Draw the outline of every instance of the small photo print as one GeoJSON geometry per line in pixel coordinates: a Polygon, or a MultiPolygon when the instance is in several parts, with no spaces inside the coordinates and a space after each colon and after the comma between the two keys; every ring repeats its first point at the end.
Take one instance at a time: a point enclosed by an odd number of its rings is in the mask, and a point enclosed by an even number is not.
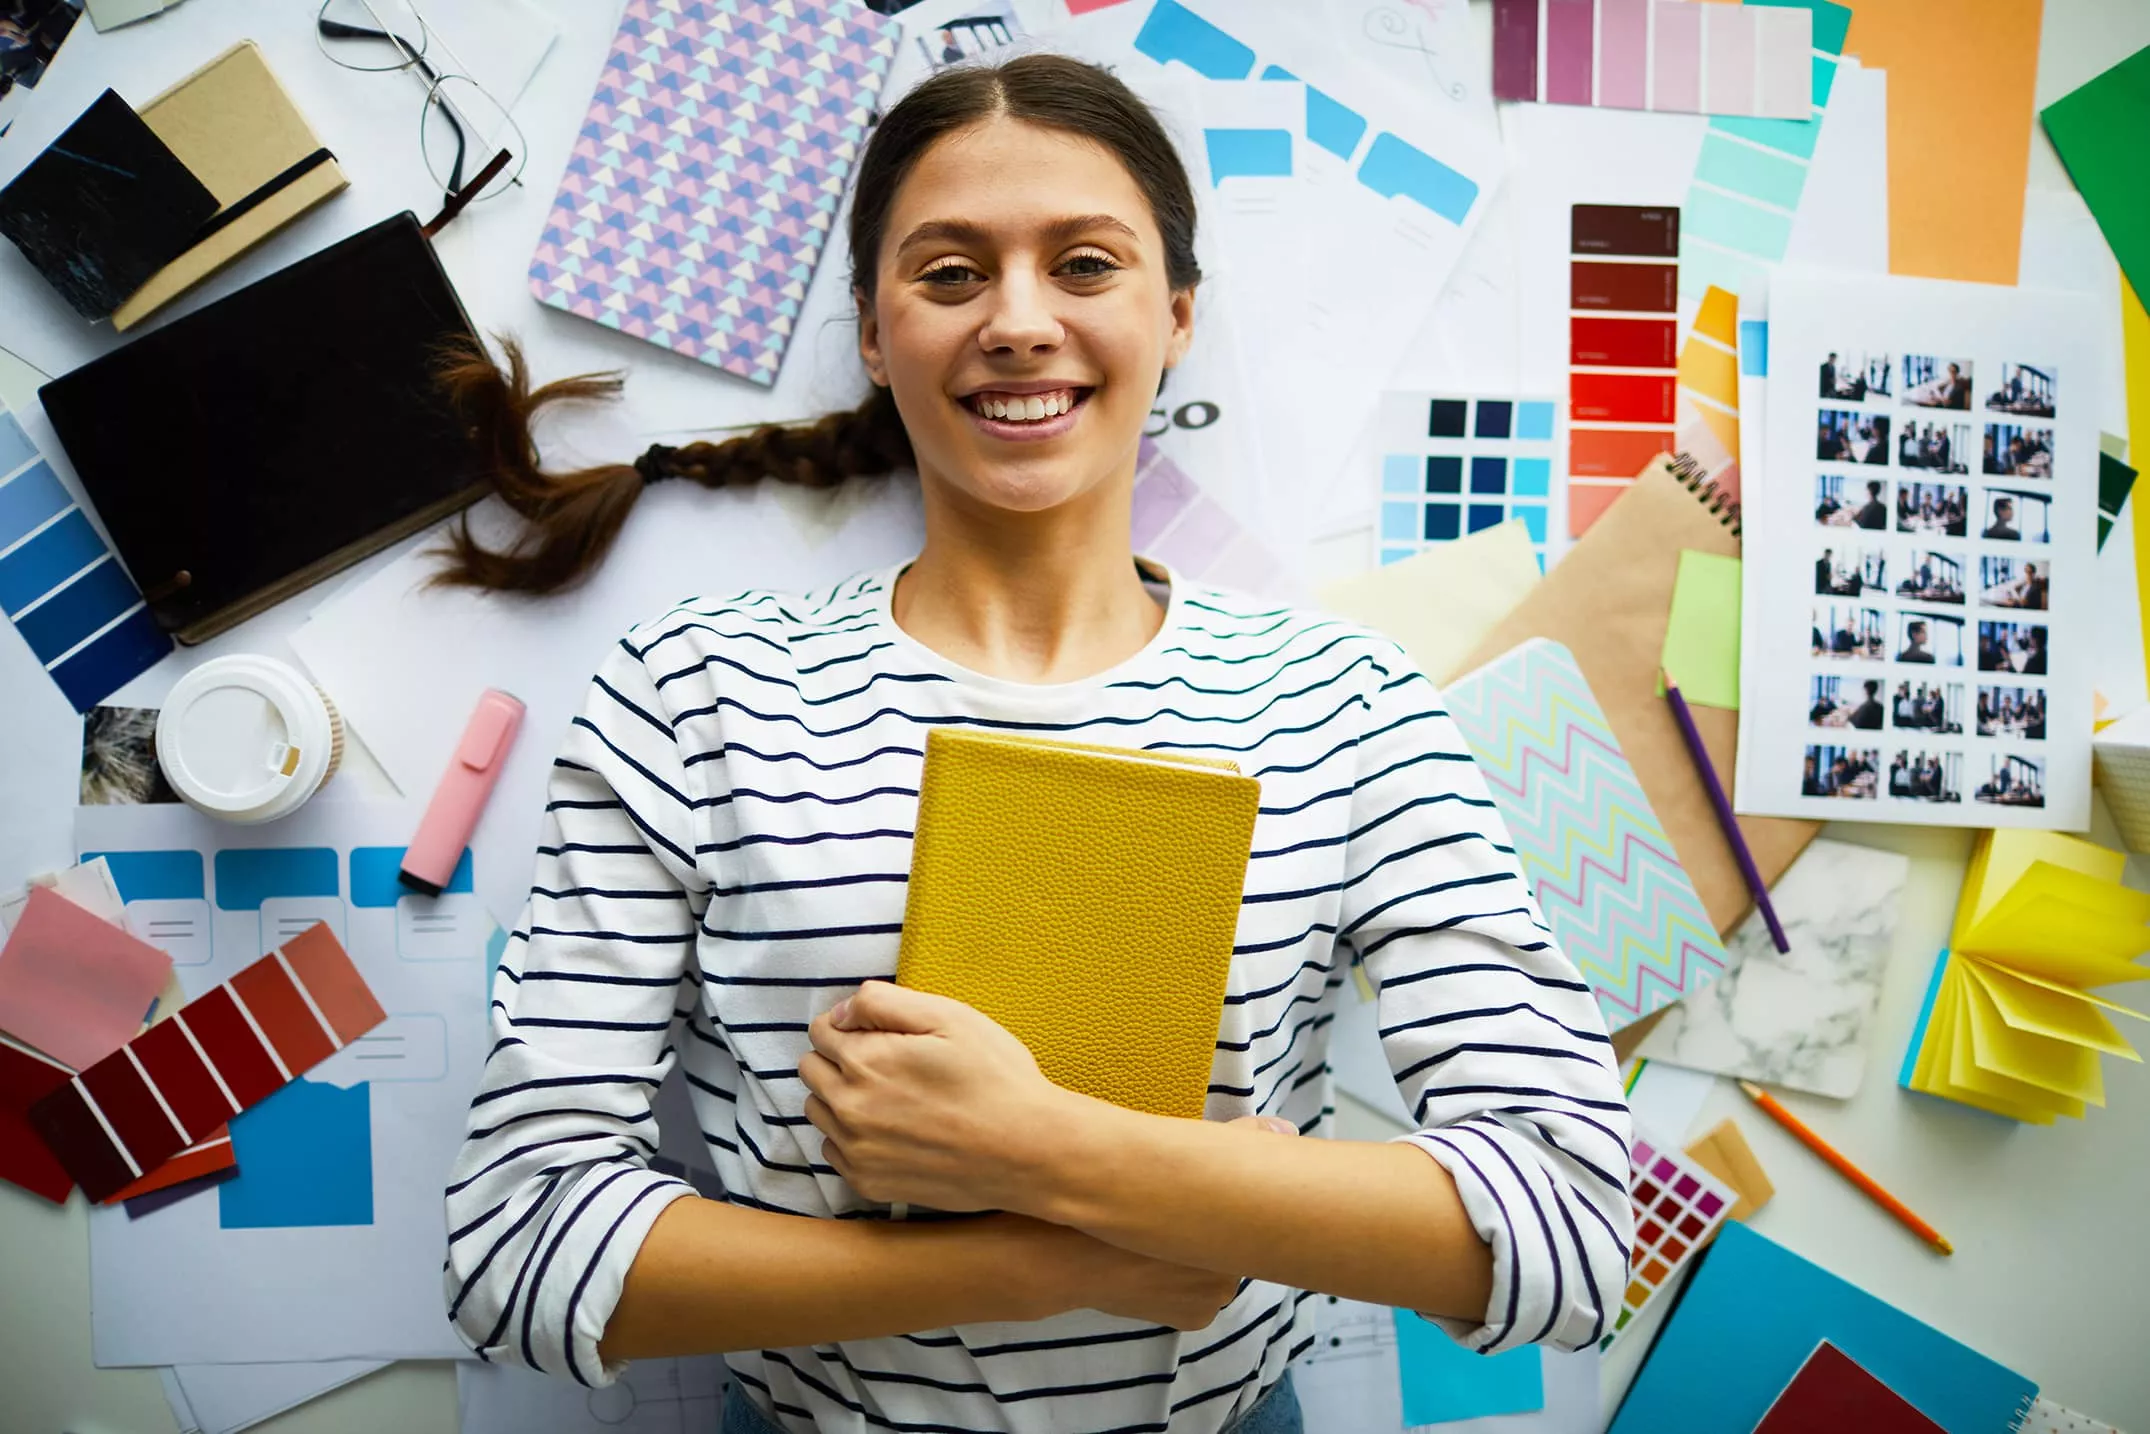
{"type": "Polygon", "coordinates": [[[1896,529],[1900,532],[1962,537],[1966,534],[1967,490],[1964,485],[1917,482],[1898,482],[1896,498],[1896,529]]]}
{"type": "Polygon", "coordinates": [[[1965,601],[1963,558],[1935,551],[1914,550],[1896,591],[1897,596],[1926,603],[1961,604],[1965,601]]]}
{"type": "Polygon", "coordinates": [[[96,705],[85,717],[77,802],[82,805],[125,805],[151,803],[177,803],[180,799],[165,778],[158,763],[155,738],[158,709],[96,705]]]}
{"type": "Polygon", "coordinates": [[[1813,610],[1812,657],[1842,660],[1882,660],[1885,656],[1886,622],[1882,610],[1850,603],[1816,604],[1813,610]]]}
{"type": "Polygon", "coordinates": [[[1902,364],[1903,400],[1905,404],[1937,409],[1966,410],[1970,408],[1974,381],[1972,360],[1934,355],[1906,354],[1902,364]]]}
{"type": "Polygon", "coordinates": [[[1867,592],[1886,593],[1887,555],[1884,549],[1851,544],[1824,548],[1815,563],[1814,595],[1858,597],[1867,592]]]}
{"type": "Polygon", "coordinates": [[[1920,422],[1907,419],[1902,426],[1898,442],[1898,465],[1903,468],[1958,474],[1968,473],[1974,429],[1969,423],[1920,422]]]}
{"type": "Polygon", "coordinates": [[[1878,749],[1811,745],[1805,748],[1802,795],[1812,797],[1872,800],[1876,795],[1880,754],[1878,749]]]}
{"type": "Polygon", "coordinates": [[[2050,478],[2052,473],[2052,430],[2048,427],[1988,423],[1985,428],[1982,470],[1987,475],[2010,476],[2029,478],[2050,478]]]}
{"type": "Polygon", "coordinates": [[[1007,0],[982,0],[959,15],[918,35],[917,43],[931,69],[937,71],[1009,44],[1023,31],[1007,0]]]}
{"type": "Polygon", "coordinates": [[[1903,663],[1951,667],[1964,665],[1964,618],[1948,614],[1908,611],[1897,613],[1898,635],[1894,660],[1903,663]]]}
{"type": "Polygon", "coordinates": [[[1959,683],[1938,683],[1898,681],[1891,703],[1891,722],[1899,730],[1930,732],[1939,735],[1959,735],[1963,732],[1962,719],[1963,685],[1959,683]]]}
{"type": "Polygon", "coordinates": [[[1990,758],[1990,774],[1974,793],[1975,800],[1994,805],[2032,807],[2044,807],[2043,762],[2014,755],[1997,755],[1990,758]]]}
{"type": "Polygon", "coordinates": [[[1887,774],[1887,792],[1892,798],[1940,803],[1960,803],[1961,797],[1962,759],[1961,753],[1916,751],[1899,749],[1891,760],[1887,774]]]}
{"type": "Polygon", "coordinates": [[[2021,490],[1987,489],[1985,519],[1981,534],[1984,539],[2042,544],[2050,542],[2049,513],[2051,500],[2048,495],[2021,490]]]}
{"type": "Polygon", "coordinates": [[[2049,562],[2042,560],[2032,561],[2006,557],[1981,556],[1980,561],[1981,604],[1985,606],[2035,610],[2043,611],[2048,608],[2049,562]]]}
{"type": "Polygon", "coordinates": [[[1887,354],[1873,355],[1848,351],[1831,351],[1821,365],[1818,396],[1825,400],[1857,402],[1888,398],[1891,394],[1892,362],[1887,354]]]}
{"type": "Polygon", "coordinates": [[[1977,736],[2041,740],[2046,738],[2046,698],[2042,689],[2017,686],[1979,686],[1977,702],[1977,736]]]}
{"type": "Polygon", "coordinates": [[[1809,725],[1814,727],[1877,730],[1884,725],[1884,709],[1881,698],[1881,679],[1848,677],[1837,674],[1813,674],[1810,679],[1809,725]]]}
{"type": "Polygon", "coordinates": [[[1818,474],[1816,478],[1816,522],[1825,527],[1855,527],[1876,531],[1886,530],[1888,485],[1885,480],[1850,477],[1840,474],[1818,474]]]}
{"type": "Polygon", "coordinates": [[[1979,655],[1978,666],[1980,671],[2042,676],[2047,674],[2047,628],[2041,624],[2023,624],[1982,621],[1978,625],[1979,655]]]}
{"type": "Polygon", "coordinates": [[[1889,458],[1888,446],[1890,419],[1885,415],[1846,410],[1822,409],[1818,415],[1816,456],[1818,461],[1852,464],[1885,465],[1889,458]]]}
{"type": "Polygon", "coordinates": [[[2052,418],[2055,414],[2056,390],[2053,370],[2015,363],[2003,363],[2001,367],[1999,384],[1988,396],[1984,405],[1987,410],[2033,417],[2052,418]]]}

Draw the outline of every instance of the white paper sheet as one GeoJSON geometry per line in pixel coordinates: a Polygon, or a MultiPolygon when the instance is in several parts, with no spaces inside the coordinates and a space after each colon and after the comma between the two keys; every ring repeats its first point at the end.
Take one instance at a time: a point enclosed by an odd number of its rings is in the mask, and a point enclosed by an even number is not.
{"type": "Polygon", "coordinates": [[[1736,807],[1755,814],[1937,825],[2083,830],[2089,822],[2091,712],[2096,613],[2097,402],[2103,382],[2091,337],[2095,305],[2075,295],[1919,280],[1864,277],[1786,266],[1772,285],[1766,483],[1748,495],[1742,619],[1742,700],[1736,807]],[[1825,547],[1884,561],[1883,580],[1859,593],[1816,593],[1816,564],[1825,547]],[[1929,361],[1970,366],[1967,410],[1918,406],[1919,376],[1904,373],[1929,361]],[[1982,453],[1987,436],[2049,443],[2050,473],[1988,474],[1982,453]],[[1841,373],[1886,360],[1889,391],[1822,399],[1820,373],[1833,352],[1841,373]],[[2002,721],[1981,722],[1979,699],[2044,701],[2043,736],[2011,735],[2002,721]],[[1904,466],[1907,423],[1948,432],[1952,470],[1904,466]],[[1829,725],[1872,680],[1891,714],[1884,730],[1829,725]],[[2052,416],[1996,409],[1994,395],[2013,381],[2031,393],[2046,381],[2053,379],[2052,416]],[[1935,684],[1947,708],[1940,716],[1900,725],[1896,697],[1935,684]],[[2046,610],[2000,605],[2033,578],[2046,584],[2046,610]]]}
{"type": "MultiPolygon", "coordinates": [[[[345,916],[346,947],[391,1020],[424,1022],[438,1031],[432,1059],[390,1072],[376,1067],[363,1084],[365,1128],[337,1127],[357,1087],[306,1078],[268,1098],[278,1103],[300,1090],[321,1109],[305,1118],[322,1143],[283,1176],[248,1151],[246,1124],[268,1111],[268,1102],[232,1121],[241,1174],[217,1188],[135,1220],[117,1206],[90,1212],[93,1354],[99,1366],[459,1357],[468,1353],[441,1312],[442,1189],[461,1140],[485,1048],[484,976],[491,919],[472,911],[463,950],[413,959],[396,947],[396,907],[475,907],[467,892],[431,899],[390,892],[352,876],[351,851],[363,847],[401,848],[417,825],[420,806],[321,800],[267,828],[221,824],[176,804],[79,808],[76,820],[77,851],[163,854],[113,862],[123,896],[151,871],[166,894],[197,891],[212,914],[209,960],[179,972],[190,998],[233,975],[265,951],[262,905],[298,876],[248,854],[260,848],[323,848],[345,916]],[[252,1228],[225,1228],[225,1208],[250,1181],[252,1228]]],[[[316,872],[299,883],[312,890],[325,884],[316,872]]]]}
{"type": "Polygon", "coordinates": [[[467,1362],[456,1365],[459,1434],[682,1434],[717,1431],[728,1373],[720,1356],[685,1359],[660,1358],[631,1361],[618,1383],[596,1390],[518,1367],[467,1362]]]}
{"type": "Polygon", "coordinates": [[[233,1434],[387,1366],[381,1361],[337,1360],[314,1362],[251,1364],[193,1364],[160,1369],[175,1418],[184,1434],[233,1434]]]}

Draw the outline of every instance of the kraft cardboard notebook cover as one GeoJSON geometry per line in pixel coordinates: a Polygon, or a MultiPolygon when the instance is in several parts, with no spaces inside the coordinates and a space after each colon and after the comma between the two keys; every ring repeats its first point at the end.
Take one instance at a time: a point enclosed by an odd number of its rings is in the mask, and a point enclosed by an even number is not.
{"type": "Polygon", "coordinates": [[[220,206],[196,242],[145,281],[111,314],[114,327],[122,332],[346,186],[347,178],[270,69],[255,42],[239,42],[141,107],[141,118],[209,191],[220,206]]]}
{"type": "Polygon", "coordinates": [[[947,728],[929,731],[897,977],[900,984],[961,999],[983,1011],[1025,1042],[1049,1080],[1134,1110],[1201,1118],[1225,994],[1261,785],[1227,761],[947,728]]]}
{"type": "MultiPolygon", "coordinates": [[[[1476,669],[1532,637],[1551,637],[1572,651],[1720,936],[1734,930],[1753,902],[1666,700],[1657,690],[1657,676],[1682,549],[1737,557],[1741,546],[1736,525],[1688,487],[1668,459],[1660,458],[1594,523],[1589,532],[1503,622],[1486,635],[1464,665],[1476,669]]],[[[1820,824],[1801,820],[1742,818],[1739,824],[1765,884],[1776,880],[1820,830],[1820,824]]],[[[1693,716],[1721,781],[1733,773],[1738,716],[1735,711],[1694,705],[1693,716]]],[[[1628,1039],[1638,1042],[1648,1027],[1638,1024],[1628,1039]]]]}

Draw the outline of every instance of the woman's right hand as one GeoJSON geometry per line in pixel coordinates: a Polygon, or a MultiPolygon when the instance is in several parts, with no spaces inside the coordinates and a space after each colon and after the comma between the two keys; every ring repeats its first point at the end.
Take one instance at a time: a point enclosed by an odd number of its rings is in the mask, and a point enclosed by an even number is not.
{"type": "MultiPolygon", "coordinates": [[[[1057,1268],[1065,1272],[1066,1307],[1095,1309],[1103,1313],[1189,1331],[1206,1328],[1237,1293],[1240,1277],[1154,1259],[1119,1247],[1072,1228],[1040,1223],[1039,1234],[1048,1244],[1057,1268]]],[[[1264,1116],[1246,1116],[1229,1123],[1257,1132],[1298,1134],[1287,1122],[1264,1116]]]]}

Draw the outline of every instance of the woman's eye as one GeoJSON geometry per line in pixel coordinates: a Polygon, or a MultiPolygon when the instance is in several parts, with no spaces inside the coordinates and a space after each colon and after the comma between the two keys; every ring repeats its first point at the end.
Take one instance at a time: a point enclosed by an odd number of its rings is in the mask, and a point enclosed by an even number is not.
{"type": "Polygon", "coordinates": [[[1120,267],[1106,256],[1099,254],[1078,254],[1067,260],[1063,266],[1064,271],[1075,277],[1084,278],[1097,277],[1115,271],[1120,267]]]}
{"type": "Polygon", "coordinates": [[[925,283],[951,287],[981,276],[971,266],[961,263],[948,263],[930,268],[920,275],[920,280],[925,283]]]}

